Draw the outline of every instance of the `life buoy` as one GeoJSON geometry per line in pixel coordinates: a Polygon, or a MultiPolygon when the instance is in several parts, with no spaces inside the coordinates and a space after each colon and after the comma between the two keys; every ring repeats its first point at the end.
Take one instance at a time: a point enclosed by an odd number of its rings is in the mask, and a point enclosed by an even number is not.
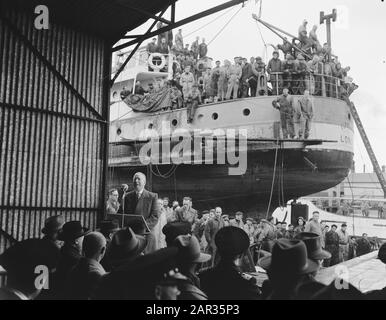
{"type": "Polygon", "coordinates": [[[154,70],[159,70],[163,69],[166,65],[166,60],[165,56],[159,53],[153,53],[149,56],[148,63],[149,67],[154,70]],[[161,61],[161,63],[160,64],[156,64],[155,61],[161,61]]]}

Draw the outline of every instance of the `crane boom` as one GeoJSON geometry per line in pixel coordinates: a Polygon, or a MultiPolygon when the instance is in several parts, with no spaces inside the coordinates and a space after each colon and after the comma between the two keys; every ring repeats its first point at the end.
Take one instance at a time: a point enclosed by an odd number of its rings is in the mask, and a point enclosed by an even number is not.
{"type": "Polygon", "coordinates": [[[360,118],[356,108],[353,102],[350,101],[349,98],[345,98],[346,102],[348,105],[362,139],[367,151],[373,166],[375,172],[377,176],[380,183],[382,189],[384,193],[384,197],[386,198],[386,180],[381,169],[371,145],[360,118]]]}

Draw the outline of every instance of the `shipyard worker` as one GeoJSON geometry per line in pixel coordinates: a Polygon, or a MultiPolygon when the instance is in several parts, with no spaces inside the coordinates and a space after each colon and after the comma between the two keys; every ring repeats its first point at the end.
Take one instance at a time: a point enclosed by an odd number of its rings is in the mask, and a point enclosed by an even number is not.
{"type": "Polygon", "coordinates": [[[160,45],[157,48],[157,52],[162,54],[167,55],[169,52],[169,48],[167,43],[166,38],[162,38],[160,45]]]}
{"type": "Polygon", "coordinates": [[[147,244],[146,253],[149,253],[157,250],[156,245],[156,240],[154,235],[153,230],[157,223],[159,218],[160,212],[158,201],[158,195],[150,192],[145,189],[146,183],[146,176],[142,173],[139,172],[134,175],[133,180],[134,190],[130,192],[124,197],[123,202],[122,210],[124,215],[142,215],[144,218],[151,232],[147,236],[148,246],[147,244]]]}
{"type": "Polygon", "coordinates": [[[45,221],[44,226],[41,232],[45,235],[41,238],[46,241],[53,242],[51,243],[55,244],[58,249],[59,250],[62,245],[62,242],[58,240],[58,237],[61,231],[64,224],[64,220],[63,216],[59,215],[58,215],[47,218],[45,221]]]}
{"type": "Polygon", "coordinates": [[[190,71],[190,66],[186,66],[185,69],[184,73],[181,75],[180,82],[181,87],[182,85],[182,89],[183,97],[185,102],[192,96],[192,92],[194,81],[195,83],[194,76],[190,71]]]}
{"type": "Polygon", "coordinates": [[[366,233],[363,233],[362,237],[360,238],[356,241],[357,245],[356,250],[356,256],[358,257],[364,255],[365,255],[371,252],[371,244],[366,233]]]}
{"type": "Polygon", "coordinates": [[[282,90],[282,76],[281,72],[283,71],[283,66],[282,62],[279,58],[279,53],[276,49],[273,53],[273,57],[269,62],[267,67],[267,71],[270,77],[270,81],[272,86],[272,91],[273,89],[272,95],[277,95],[281,94],[282,90]]]}
{"type": "Polygon", "coordinates": [[[206,294],[200,290],[201,286],[199,277],[197,275],[197,270],[199,265],[208,261],[211,259],[211,255],[201,252],[198,239],[192,235],[181,235],[176,238],[173,245],[179,249],[177,257],[177,269],[188,279],[180,282],[178,288],[181,293],[177,300],[209,300],[206,294]]]}
{"type": "Polygon", "coordinates": [[[269,252],[271,252],[273,246],[276,239],[275,227],[271,221],[264,219],[263,218],[260,222],[261,226],[261,231],[257,239],[257,244],[260,245],[262,250],[269,252]]]}
{"type": "Polygon", "coordinates": [[[144,94],[148,93],[142,86],[141,82],[139,81],[137,81],[135,85],[135,94],[142,95],[146,95],[144,94]]]}
{"type": "Polygon", "coordinates": [[[216,65],[213,69],[211,73],[211,86],[212,92],[214,97],[218,97],[218,85],[220,74],[221,67],[221,63],[220,61],[216,61],[216,65]]]}
{"type": "Polygon", "coordinates": [[[253,244],[254,240],[254,234],[255,230],[253,224],[253,218],[247,218],[246,220],[246,224],[244,226],[244,230],[247,234],[250,240],[250,244],[253,244]]]}
{"type": "Polygon", "coordinates": [[[226,99],[226,95],[228,87],[228,70],[230,66],[230,62],[228,60],[224,60],[224,65],[220,68],[219,73],[218,86],[217,84],[218,90],[218,95],[219,101],[222,101],[226,99]]]}
{"type": "Polygon", "coordinates": [[[326,259],[323,266],[328,267],[333,266],[339,263],[339,236],[336,231],[337,231],[337,226],[332,224],[331,229],[331,230],[326,233],[325,238],[325,249],[331,254],[331,258],[330,259],[326,259]]]}
{"type": "Polygon", "coordinates": [[[191,48],[192,53],[193,51],[193,56],[197,61],[199,54],[199,39],[201,38],[197,37],[196,36],[196,40],[192,43],[191,48]]]}
{"type": "Polygon", "coordinates": [[[228,81],[228,88],[226,96],[226,99],[229,100],[232,95],[233,99],[237,99],[238,97],[238,93],[240,81],[242,74],[242,70],[238,57],[237,57],[233,59],[235,63],[229,67],[227,76],[229,80],[228,81]]]}
{"type": "Polygon", "coordinates": [[[222,208],[218,207],[215,210],[213,219],[210,219],[206,225],[204,232],[206,241],[207,241],[208,245],[207,251],[212,257],[211,262],[211,266],[213,266],[218,259],[218,255],[216,254],[217,250],[217,248],[215,242],[215,237],[217,233],[220,229],[224,227],[223,220],[221,219],[222,213],[222,208]]]}
{"type": "Polygon", "coordinates": [[[106,204],[106,213],[107,215],[112,214],[117,214],[120,205],[118,201],[119,195],[119,193],[117,189],[111,189],[109,192],[109,197],[106,204]]]}
{"type": "Polygon", "coordinates": [[[339,263],[344,262],[348,260],[350,241],[350,237],[347,230],[347,225],[348,224],[344,223],[341,225],[341,229],[337,231],[337,233],[339,237],[339,263]]]}
{"type": "Polygon", "coordinates": [[[192,232],[194,236],[196,236],[200,243],[200,245],[203,252],[207,247],[208,244],[207,243],[204,235],[205,227],[209,220],[209,211],[206,210],[202,212],[202,215],[200,219],[194,224],[192,232]]]}
{"type": "Polygon", "coordinates": [[[263,295],[268,300],[293,300],[297,299],[299,286],[302,284],[309,274],[314,274],[319,268],[318,263],[308,258],[306,245],[303,241],[298,240],[278,239],[272,250],[272,255],[263,258],[258,261],[258,265],[267,271],[269,282],[263,284],[263,295]]]}
{"type": "Polygon", "coordinates": [[[157,52],[157,39],[155,38],[153,38],[151,42],[147,45],[147,52],[150,54],[157,52]]]}
{"type": "Polygon", "coordinates": [[[56,297],[60,298],[64,293],[64,286],[66,282],[68,276],[71,271],[78,263],[82,257],[82,248],[84,237],[88,232],[87,228],[83,227],[80,221],[71,221],[64,224],[61,232],[59,235],[58,239],[64,242],[60,252],[60,257],[55,275],[54,285],[54,289],[56,297]]]}
{"type": "Polygon", "coordinates": [[[184,47],[184,42],[182,33],[182,29],[179,29],[178,32],[175,37],[175,45],[177,50],[181,52],[183,51],[184,47]]]}
{"type": "Polygon", "coordinates": [[[208,48],[206,43],[205,42],[205,38],[202,38],[202,41],[200,45],[199,46],[199,58],[202,59],[206,57],[208,52],[208,48]]]}
{"type": "Polygon", "coordinates": [[[39,274],[36,273],[37,267],[45,267],[50,275],[54,272],[58,262],[59,257],[59,253],[55,244],[49,241],[44,241],[40,239],[28,239],[17,243],[4,251],[0,256],[0,264],[7,272],[7,281],[6,286],[0,288],[0,300],[32,300],[40,298],[45,288],[49,288],[52,286],[51,277],[40,277],[40,281],[36,281],[39,274]]]}
{"type": "Polygon", "coordinates": [[[293,74],[295,71],[295,67],[294,58],[291,54],[287,54],[283,63],[283,85],[285,88],[289,88],[291,91],[292,93],[293,81],[293,77],[292,79],[293,74]]]}
{"type": "Polygon", "coordinates": [[[192,199],[189,197],[184,197],[183,200],[183,206],[176,210],[176,217],[177,221],[182,222],[187,222],[191,225],[192,229],[194,224],[198,219],[198,214],[196,210],[192,208],[192,199]]]}
{"type": "Polygon", "coordinates": [[[243,273],[240,268],[241,257],[248,251],[250,242],[247,234],[240,228],[230,226],[221,229],[215,236],[215,244],[218,249],[218,253],[220,256],[220,260],[216,266],[200,274],[201,286],[202,290],[207,294],[210,300],[255,300],[259,299],[260,291],[257,286],[255,279],[243,273]]]}
{"type": "Polygon", "coordinates": [[[279,96],[276,100],[273,101],[273,107],[280,111],[280,118],[282,130],[283,138],[285,139],[290,138],[294,138],[295,134],[294,133],[294,109],[293,105],[294,101],[292,96],[289,95],[289,91],[286,87],[283,91],[283,95],[279,96]]]}
{"type": "Polygon", "coordinates": [[[362,202],[361,209],[363,217],[369,217],[370,209],[369,203],[367,201],[363,201],[365,202],[362,202]]]}
{"type": "Polygon", "coordinates": [[[317,211],[313,212],[312,219],[306,224],[304,232],[313,233],[317,234],[320,236],[322,236],[322,231],[321,226],[319,220],[319,213],[320,212],[317,211]]]}
{"type": "Polygon", "coordinates": [[[243,214],[244,216],[243,212],[238,211],[237,213],[236,211],[235,218],[235,225],[233,226],[238,227],[244,230],[243,214]]]}
{"type": "Polygon", "coordinates": [[[170,207],[169,206],[169,198],[164,196],[162,206],[162,210],[165,212],[167,220],[168,223],[176,220],[176,218],[174,210],[170,207]]]}
{"type": "Polygon", "coordinates": [[[81,258],[78,263],[70,273],[65,285],[65,298],[73,300],[86,300],[90,299],[92,294],[99,284],[102,277],[106,272],[100,263],[106,251],[106,247],[107,243],[105,238],[100,232],[92,232],[85,236],[83,243],[83,249],[84,257],[81,258]]]}
{"type": "Polygon", "coordinates": [[[309,90],[305,90],[303,95],[301,99],[299,99],[299,103],[301,111],[302,119],[302,124],[301,135],[304,139],[308,139],[310,135],[311,128],[311,124],[314,116],[314,110],[312,98],[310,95],[309,90]]]}
{"type": "Polygon", "coordinates": [[[301,26],[299,27],[298,34],[300,40],[303,44],[307,44],[308,42],[308,34],[307,27],[308,23],[307,20],[304,20],[301,26]]]}

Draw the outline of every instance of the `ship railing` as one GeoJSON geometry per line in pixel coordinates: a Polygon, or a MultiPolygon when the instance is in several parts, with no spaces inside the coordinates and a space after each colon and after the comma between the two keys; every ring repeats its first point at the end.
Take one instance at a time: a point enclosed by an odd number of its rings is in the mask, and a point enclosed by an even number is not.
{"type": "Polygon", "coordinates": [[[296,73],[276,72],[272,72],[269,76],[268,82],[271,83],[272,95],[282,95],[283,89],[288,88],[293,95],[303,95],[305,90],[309,91],[311,95],[316,96],[335,98],[344,100],[345,95],[349,94],[352,89],[353,84],[343,79],[328,75],[311,72],[296,73]]]}

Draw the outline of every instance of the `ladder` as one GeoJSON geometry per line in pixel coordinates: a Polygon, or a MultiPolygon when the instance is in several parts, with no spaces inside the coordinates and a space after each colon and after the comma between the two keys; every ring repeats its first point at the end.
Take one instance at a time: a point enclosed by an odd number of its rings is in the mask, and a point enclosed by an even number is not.
{"type": "Polygon", "coordinates": [[[371,145],[360,118],[356,108],[353,102],[350,101],[348,97],[346,97],[345,100],[348,105],[362,139],[367,151],[373,166],[375,172],[381,185],[381,187],[384,193],[384,197],[386,198],[386,180],[381,169],[371,145]]]}

